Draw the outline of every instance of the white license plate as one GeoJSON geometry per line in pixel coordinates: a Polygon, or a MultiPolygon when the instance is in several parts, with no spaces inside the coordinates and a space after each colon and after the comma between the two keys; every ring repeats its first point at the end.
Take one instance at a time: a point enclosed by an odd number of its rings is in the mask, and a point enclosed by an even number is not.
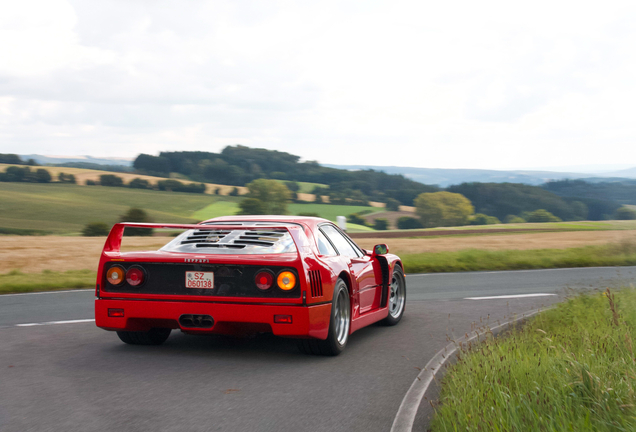
{"type": "Polygon", "coordinates": [[[187,271],[185,276],[185,280],[186,288],[206,289],[210,289],[214,288],[214,272],[203,272],[187,271]]]}

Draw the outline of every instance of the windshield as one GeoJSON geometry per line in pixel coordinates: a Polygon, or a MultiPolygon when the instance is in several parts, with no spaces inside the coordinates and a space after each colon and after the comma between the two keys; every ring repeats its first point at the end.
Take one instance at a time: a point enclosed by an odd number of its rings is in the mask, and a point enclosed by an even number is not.
{"type": "Polygon", "coordinates": [[[295,244],[288,230],[284,229],[259,229],[258,227],[289,225],[285,223],[273,222],[212,222],[204,225],[235,225],[245,227],[245,229],[237,229],[229,230],[225,229],[213,230],[188,230],[176,237],[160,250],[164,251],[175,252],[215,254],[273,254],[292,253],[297,251],[295,244]]]}

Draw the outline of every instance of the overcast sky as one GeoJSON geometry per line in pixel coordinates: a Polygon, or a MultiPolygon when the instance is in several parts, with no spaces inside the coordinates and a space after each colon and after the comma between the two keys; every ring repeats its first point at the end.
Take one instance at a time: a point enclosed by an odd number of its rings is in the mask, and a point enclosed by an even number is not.
{"type": "Polygon", "coordinates": [[[323,163],[413,166],[439,168],[490,168],[497,169],[609,164],[636,167],[636,2],[522,2],[370,1],[116,1],[4,1],[0,7],[0,153],[134,157],[141,152],[153,154],[168,150],[220,151],[225,145],[236,144],[287,151],[323,163]]]}

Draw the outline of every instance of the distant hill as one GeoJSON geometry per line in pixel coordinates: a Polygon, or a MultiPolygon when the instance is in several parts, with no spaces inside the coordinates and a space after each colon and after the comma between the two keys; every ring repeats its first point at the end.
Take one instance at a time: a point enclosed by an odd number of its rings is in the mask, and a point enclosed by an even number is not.
{"type": "Polygon", "coordinates": [[[30,155],[20,155],[21,159],[24,160],[34,159],[38,164],[45,165],[55,165],[73,163],[77,163],[101,165],[119,166],[132,167],[133,160],[125,158],[96,158],[91,156],[59,157],[55,157],[32,154],[30,155]]]}
{"type": "Polygon", "coordinates": [[[426,184],[433,184],[443,187],[465,183],[479,182],[484,183],[519,183],[538,186],[550,181],[568,179],[583,179],[592,183],[612,181],[622,181],[628,178],[636,178],[636,168],[609,173],[601,175],[597,174],[565,172],[518,170],[503,171],[497,170],[465,169],[450,169],[382,166],[360,165],[323,165],[332,168],[351,170],[366,170],[371,169],[389,174],[400,174],[415,181],[426,184]]]}

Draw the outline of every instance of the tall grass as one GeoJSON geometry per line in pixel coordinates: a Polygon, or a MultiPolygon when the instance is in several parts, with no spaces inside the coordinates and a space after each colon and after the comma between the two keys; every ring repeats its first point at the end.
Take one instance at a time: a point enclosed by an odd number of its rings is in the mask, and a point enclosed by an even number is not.
{"type": "Polygon", "coordinates": [[[636,341],[636,289],[626,288],[616,294],[609,292],[577,296],[537,316],[519,329],[512,329],[508,335],[496,338],[490,337],[483,343],[467,347],[460,352],[458,362],[449,368],[443,380],[440,400],[431,427],[435,431],[636,431],[636,341]]]}
{"type": "Polygon", "coordinates": [[[588,246],[575,248],[557,249],[511,250],[492,251],[472,249],[450,252],[407,254],[401,256],[406,271],[410,273],[429,272],[448,272],[494,270],[504,270],[581,267],[606,266],[621,266],[636,265],[636,243],[624,241],[620,243],[600,246],[588,246]]]}
{"type": "Polygon", "coordinates": [[[73,270],[62,272],[57,272],[46,270],[40,273],[23,273],[17,270],[12,270],[10,273],[0,274],[0,294],[55,290],[94,287],[96,282],[96,272],[91,270],[73,270]]]}

